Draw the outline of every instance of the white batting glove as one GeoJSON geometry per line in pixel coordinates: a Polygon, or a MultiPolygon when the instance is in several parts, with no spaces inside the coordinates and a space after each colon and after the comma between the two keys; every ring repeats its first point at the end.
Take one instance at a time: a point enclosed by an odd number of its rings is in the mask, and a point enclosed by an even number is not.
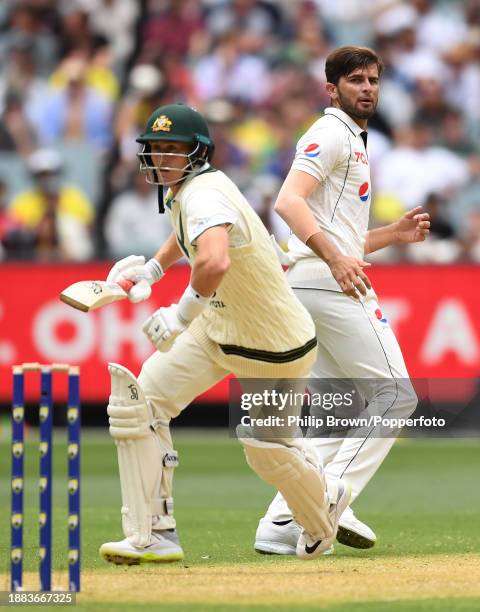
{"type": "Polygon", "coordinates": [[[276,254],[281,264],[286,266],[290,266],[295,263],[296,259],[287,251],[284,251],[277,242],[273,233],[270,237],[273,246],[276,254]]]}
{"type": "Polygon", "coordinates": [[[144,323],[142,330],[157,349],[162,352],[168,351],[171,347],[175,338],[185,330],[193,319],[201,313],[208,303],[210,299],[199,295],[189,284],[178,304],[173,304],[168,307],[162,307],[153,313],[144,323]]]}
{"type": "Polygon", "coordinates": [[[186,323],[180,320],[178,314],[178,304],[174,304],[168,307],[163,307],[154,312],[144,323],[142,330],[157,349],[158,350],[164,352],[168,350],[176,337],[186,329],[186,323]]]}
{"type": "Polygon", "coordinates": [[[153,258],[146,262],[144,256],[130,255],[114,264],[107,277],[107,282],[117,283],[122,280],[129,280],[135,284],[128,293],[128,299],[135,304],[149,298],[151,294],[151,285],[158,281],[163,277],[164,273],[162,268],[158,261],[153,258]]]}

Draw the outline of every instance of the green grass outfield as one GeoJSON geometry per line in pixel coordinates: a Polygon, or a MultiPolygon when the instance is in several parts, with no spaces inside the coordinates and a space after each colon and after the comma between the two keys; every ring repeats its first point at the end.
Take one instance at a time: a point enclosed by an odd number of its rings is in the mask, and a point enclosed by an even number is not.
{"type": "MultiPolygon", "coordinates": [[[[373,550],[358,551],[337,544],[334,556],[307,563],[298,560],[258,555],[252,550],[256,524],[273,495],[273,489],[259,480],[246,465],[240,445],[224,433],[178,431],[174,447],[179,451],[180,465],[175,474],[175,514],[186,557],[183,563],[158,566],[112,567],[98,558],[97,549],[102,542],[123,537],[120,526],[120,498],[115,447],[107,434],[85,429],[82,441],[82,590],[76,610],[139,610],[157,608],[165,610],[298,610],[367,611],[480,610],[480,440],[402,440],[396,444],[383,466],[353,507],[359,516],[376,530],[379,541],[373,550]]],[[[54,584],[65,585],[67,528],[66,523],[66,449],[64,432],[60,432],[55,445],[54,522],[54,584]]],[[[37,567],[37,487],[38,453],[34,431],[27,447],[25,565],[28,583],[37,567]]],[[[0,590],[8,590],[9,538],[9,449],[6,434],[0,444],[0,590]]]]}

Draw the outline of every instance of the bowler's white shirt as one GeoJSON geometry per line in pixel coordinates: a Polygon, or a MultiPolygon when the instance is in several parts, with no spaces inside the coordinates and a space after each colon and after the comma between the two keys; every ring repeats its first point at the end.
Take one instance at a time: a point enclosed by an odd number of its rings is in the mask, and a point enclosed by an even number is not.
{"type": "MultiPolygon", "coordinates": [[[[306,201],[321,230],[325,232],[343,254],[363,259],[365,238],[368,228],[371,197],[371,185],[369,161],[362,136],[363,130],[344,111],[330,107],[325,110],[325,114],[313,124],[298,142],[295,158],[291,168],[309,174],[318,180],[318,186],[306,201]]],[[[308,257],[318,257],[292,233],[288,243],[289,251],[297,260],[308,257]]]]}

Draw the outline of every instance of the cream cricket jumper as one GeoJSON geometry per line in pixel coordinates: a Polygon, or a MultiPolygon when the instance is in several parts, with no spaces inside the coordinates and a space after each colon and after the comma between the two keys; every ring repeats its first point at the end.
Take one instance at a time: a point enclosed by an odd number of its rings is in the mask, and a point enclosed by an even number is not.
{"type": "Polygon", "coordinates": [[[307,311],[296,297],[287,282],[284,273],[273,248],[266,228],[236,186],[224,173],[212,169],[187,180],[173,199],[168,193],[165,200],[177,238],[178,243],[192,266],[196,255],[196,248],[189,240],[186,229],[189,220],[186,215],[192,213],[186,202],[191,192],[205,187],[218,191],[238,213],[244,227],[248,227],[249,239],[245,245],[228,248],[231,265],[206,309],[189,325],[189,331],[216,363],[239,376],[264,378],[307,377],[316,357],[315,325],[307,311]]]}

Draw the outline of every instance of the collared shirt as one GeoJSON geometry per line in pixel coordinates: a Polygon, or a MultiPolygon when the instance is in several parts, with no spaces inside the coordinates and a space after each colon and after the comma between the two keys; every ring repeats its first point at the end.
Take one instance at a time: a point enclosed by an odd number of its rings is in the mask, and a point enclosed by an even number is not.
{"type": "Polygon", "coordinates": [[[203,171],[192,175],[186,180],[177,194],[173,196],[172,190],[168,189],[164,196],[164,204],[180,245],[182,246],[181,234],[185,231],[191,244],[195,246],[198,237],[209,228],[223,225],[227,225],[229,236],[229,246],[233,248],[247,244],[249,240],[248,229],[243,219],[238,215],[238,211],[230,200],[228,195],[217,186],[217,170],[207,172],[203,171]],[[174,205],[181,202],[184,214],[177,219],[182,222],[182,228],[176,226],[171,212],[174,205]],[[202,180],[201,186],[190,189],[186,188],[199,176],[208,175],[207,179],[202,180]]]}
{"type": "MultiPolygon", "coordinates": [[[[309,174],[318,180],[318,186],[306,201],[320,227],[344,254],[363,259],[365,238],[368,228],[371,193],[370,171],[366,146],[366,132],[343,111],[337,108],[330,107],[325,110],[325,114],[313,124],[298,142],[296,153],[292,168],[309,174]]],[[[317,256],[293,234],[288,243],[291,254],[297,259],[317,256]]],[[[325,263],[327,275],[329,270],[325,263]]]]}

